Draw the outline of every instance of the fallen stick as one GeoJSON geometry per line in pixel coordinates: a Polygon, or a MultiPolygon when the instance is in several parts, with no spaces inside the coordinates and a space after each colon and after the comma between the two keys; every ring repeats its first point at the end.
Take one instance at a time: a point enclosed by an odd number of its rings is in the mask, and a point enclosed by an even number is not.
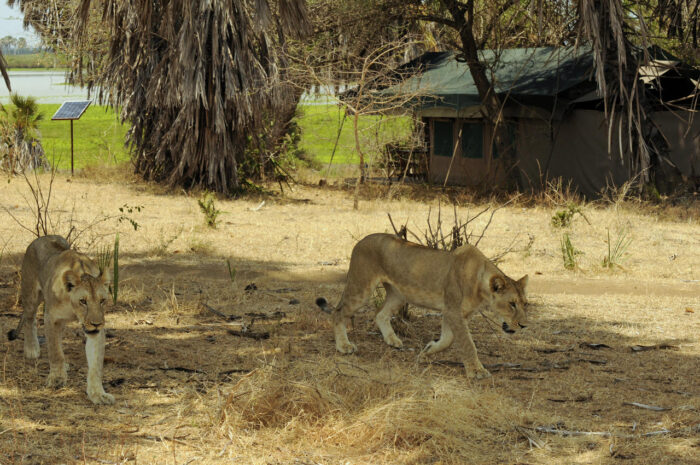
{"type": "Polygon", "coordinates": [[[530,447],[534,446],[538,448],[544,447],[544,444],[537,438],[532,435],[526,428],[515,425],[515,430],[521,434],[525,438],[528,440],[530,447]]]}
{"type": "Polygon", "coordinates": [[[160,436],[148,435],[136,435],[132,437],[141,438],[158,442],[171,441],[183,445],[192,446],[186,442],[185,442],[180,439],[184,439],[188,437],[188,435],[186,435],[175,437],[160,436]]]}
{"type": "Polygon", "coordinates": [[[585,402],[589,401],[593,399],[593,396],[594,395],[590,394],[585,396],[580,396],[573,398],[547,398],[548,401],[560,403],[573,402],[585,402]]]}
{"type": "Polygon", "coordinates": [[[556,353],[560,353],[572,351],[574,350],[574,346],[569,346],[571,347],[559,348],[539,348],[533,349],[537,352],[547,354],[556,353]]]}
{"type": "Polygon", "coordinates": [[[671,408],[654,406],[635,402],[623,402],[623,405],[633,406],[639,408],[655,411],[666,411],[671,410],[671,408]]]}
{"type": "Polygon", "coordinates": [[[653,350],[669,349],[670,350],[679,350],[680,347],[665,343],[659,343],[661,344],[649,345],[650,346],[637,345],[631,346],[632,352],[637,352],[653,350]]]}
{"type": "Polygon", "coordinates": [[[252,332],[228,329],[227,332],[233,336],[244,337],[259,340],[269,339],[269,332],[256,333],[252,332]]]}
{"type": "Polygon", "coordinates": [[[566,437],[567,436],[595,436],[610,437],[614,435],[609,432],[602,432],[580,431],[575,431],[559,429],[554,427],[546,426],[539,426],[534,429],[541,433],[556,434],[566,437]]]}
{"type": "Polygon", "coordinates": [[[218,374],[220,377],[236,373],[242,373],[247,374],[251,372],[253,370],[249,369],[229,369],[231,370],[227,370],[219,372],[218,374]]]}
{"type": "Polygon", "coordinates": [[[232,321],[236,320],[241,319],[241,317],[237,315],[228,315],[223,313],[219,311],[205,303],[201,303],[202,307],[208,311],[226,320],[227,321],[232,321]]]}
{"type": "MultiPolygon", "coordinates": [[[[272,313],[249,312],[245,313],[245,315],[253,318],[259,320],[282,319],[286,317],[286,313],[282,311],[276,311],[272,313]]],[[[282,299],[286,301],[288,299],[282,299]]]]}
{"type": "MultiPolygon", "coordinates": [[[[635,439],[666,434],[676,435],[700,433],[700,424],[690,426],[673,430],[665,429],[634,435],[630,434],[623,434],[608,432],[575,431],[560,429],[550,426],[539,426],[534,428],[537,432],[549,434],[557,434],[565,437],[570,436],[593,436],[612,437],[624,439],[635,439]]],[[[532,428],[522,427],[515,427],[526,431],[532,428]]]]}
{"type": "Polygon", "coordinates": [[[205,372],[200,370],[183,367],[177,366],[173,367],[169,367],[165,366],[167,367],[158,367],[159,370],[166,371],[178,371],[187,373],[206,374],[205,372]]]}

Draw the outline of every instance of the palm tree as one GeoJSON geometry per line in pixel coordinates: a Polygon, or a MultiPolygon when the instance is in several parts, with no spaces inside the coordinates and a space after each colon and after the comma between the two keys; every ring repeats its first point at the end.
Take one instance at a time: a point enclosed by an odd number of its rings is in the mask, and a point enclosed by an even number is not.
{"type": "MultiPolygon", "coordinates": [[[[144,178],[187,187],[198,185],[211,190],[230,193],[240,188],[248,176],[259,176],[269,159],[265,137],[272,123],[289,108],[294,108],[299,93],[283,80],[284,57],[280,52],[287,37],[302,34],[308,26],[305,2],[301,0],[213,0],[207,1],[173,0],[167,2],[148,0],[119,1],[104,0],[101,19],[109,30],[109,46],[103,69],[97,78],[100,98],[121,109],[121,116],[132,124],[128,136],[135,168],[144,178]]],[[[78,34],[90,27],[90,0],[81,1],[78,34]]]]}
{"type": "Polygon", "coordinates": [[[12,93],[10,99],[12,106],[8,107],[0,105],[0,154],[2,158],[0,162],[0,167],[11,174],[19,173],[39,167],[48,167],[43,148],[40,141],[40,133],[38,129],[39,122],[43,120],[44,116],[39,110],[36,101],[33,97],[24,97],[12,93]]]}

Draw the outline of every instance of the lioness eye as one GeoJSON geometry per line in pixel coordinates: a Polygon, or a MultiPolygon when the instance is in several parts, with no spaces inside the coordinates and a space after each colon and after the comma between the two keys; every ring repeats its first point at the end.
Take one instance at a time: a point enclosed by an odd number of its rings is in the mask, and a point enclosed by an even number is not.
{"type": "Polygon", "coordinates": [[[103,298],[102,300],[101,298],[100,304],[103,305],[106,301],[107,300],[103,298]]]}
{"type": "Polygon", "coordinates": [[[87,304],[87,300],[84,298],[80,300],[80,304],[86,306],[87,304]]]}
{"type": "Polygon", "coordinates": [[[514,302],[510,302],[510,305],[513,310],[516,310],[517,306],[516,308],[516,303],[514,302]]]}

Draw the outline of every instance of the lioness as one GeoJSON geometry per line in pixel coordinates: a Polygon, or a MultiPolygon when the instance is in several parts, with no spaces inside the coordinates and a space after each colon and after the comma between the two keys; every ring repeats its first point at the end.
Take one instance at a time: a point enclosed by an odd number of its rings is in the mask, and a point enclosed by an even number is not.
{"type": "Polygon", "coordinates": [[[506,276],[476,248],[470,245],[462,246],[451,252],[437,250],[402,240],[391,234],[372,234],[359,241],[352,251],[346,286],[339,304],[333,310],[323,296],[316,300],[317,305],[333,316],[336,350],[347,355],[356,351],[356,346],[347,339],[346,322],[358,309],[365,305],[376,286],[381,283],[386,291],[386,299],[375,320],[387,345],[402,348],[402,342],[394,332],[390,321],[393,314],[406,302],[440,311],[443,315],[441,339],[429,343],[423,351],[427,354],[434,354],[447,348],[455,341],[468,374],[479,379],[490,376],[477,357],[476,349],[463,316],[468,318],[480,307],[490,307],[501,318],[503,331],[510,332],[526,325],[526,300],[527,274],[517,282],[506,276]]]}
{"type": "Polygon", "coordinates": [[[37,334],[36,313],[40,303],[44,301],[44,325],[47,342],[50,370],[47,381],[48,387],[62,387],[66,382],[67,374],[62,345],[63,330],[66,323],[78,319],[86,336],[85,347],[88,365],[87,384],[87,396],[94,404],[114,404],[114,397],[103,390],[102,377],[105,341],[104,318],[104,305],[110,296],[109,291],[111,276],[109,271],[101,273],[95,262],[85,255],[69,248],[68,243],[63,237],[54,235],[37,238],[28,247],[24,256],[21,272],[21,292],[23,312],[16,329],[9,331],[8,338],[13,341],[25,327],[24,352],[26,359],[36,359],[41,354],[37,334]]]}

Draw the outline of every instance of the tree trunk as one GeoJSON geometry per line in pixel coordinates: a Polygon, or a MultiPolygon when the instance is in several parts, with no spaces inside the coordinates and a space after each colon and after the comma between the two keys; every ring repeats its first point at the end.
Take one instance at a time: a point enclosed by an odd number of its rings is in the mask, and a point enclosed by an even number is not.
{"type": "Polygon", "coordinates": [[[506,177],[506,188],[517,188],[517,173],[515,169],[515,154],[507,140],[507,129],[502,116],[502,102],[494,90],[487,76],[487,68],[481,61],[478,54],[478,47],[473,33],[474,9],[474,0],[468,0],[465,5],[457,0],[442,0],[443,5],[447,8],[458,31],[461,43],[461,58],[467,63],[482,103],[481,112],[490,129],[491,139],[489,146],[494,148],[500,154],[498,164],[489,164],[489,177],[482,182],[483,187],[491,187],[497,181],[496,177],[499,165],[503,167],[506,177]]]}

